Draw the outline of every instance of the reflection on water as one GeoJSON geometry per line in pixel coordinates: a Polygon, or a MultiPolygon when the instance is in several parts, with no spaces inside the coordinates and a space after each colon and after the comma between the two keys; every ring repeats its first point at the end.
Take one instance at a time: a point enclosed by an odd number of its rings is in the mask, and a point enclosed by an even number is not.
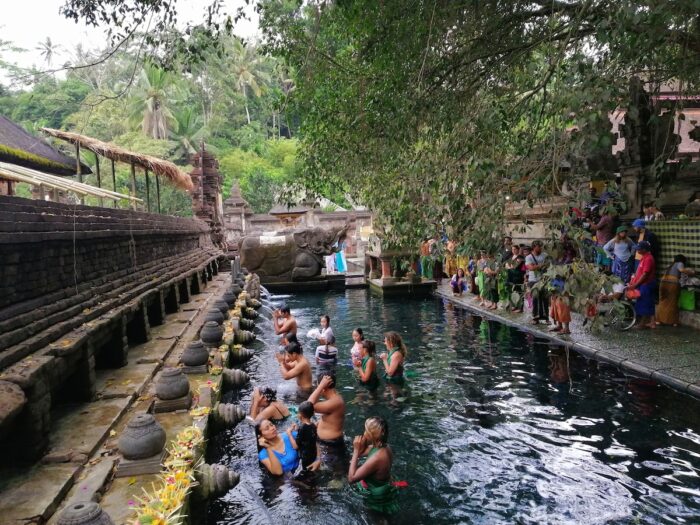
{"type": "MultiPolygon", "coordinates": [[[[375,297],[360,289],[343,293],[294,296],[286,299],[300,323],[300,334],[317,325],[320,314],[330,315],[342,356],[338,372],[340,389],[347,403],[346,438],[350,449],[350,439],[361,431],[364,418],[377,413],[389,420],[390,441],[395,453],[395,478],[408,481],[409,487],[400,491],[401,513],[387,520],[366,511],[343,479],[322,472],[316,487],[269,478],[258,467],[253,429],[244,423],[213,438],[208,460],[228,464],[240,473],[243,484],[209,505],[208,523],[429,523],[613,524],[700,523],[700,425],[697,402],[646,381],[629,379],[610,369],[499,323],[484,320],[436,299],[414,300],[375,297]],[[358,326],[379,343],[383,330],[396,330],[403,334],[409,350],[408,366],[412,376],[405,391],[395,392],[383,385],[375,392],[368,391],[353,381],[349,358],[352,329],[358,326]]],[[[252,379],[251,387],[228,395],[230,401],[249,406],[252,385],[263,383],[275,385],[283,384],[270,346],[269,321],[261,320],[256,355],[245,367],[252,379]]],[[[310,355],[313,345],[305,344],[305,351],[310,355]]]]}

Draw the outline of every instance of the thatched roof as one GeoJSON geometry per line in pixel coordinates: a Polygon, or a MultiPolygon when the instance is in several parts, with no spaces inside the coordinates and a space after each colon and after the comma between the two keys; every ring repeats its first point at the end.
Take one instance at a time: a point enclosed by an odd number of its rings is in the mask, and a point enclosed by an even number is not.
{"type": "Polygon", "coordinates": [[[75,133],[47,128],[40,129],[47,134],[74,144],[79,144],[81,148],[87,149],[106,158],[120,162],[136,165],[153,173],[164,177],[179,188],[190,191],[194,187],[190,176],[173,163],[153,156],[141,154],[129,151],[119,146],[75,133]]]}
{"type": "MultiPolygon", "coordinates": [[[[30,134],[23,128],[0,114],[0,161],[6,162],[30,168],[57,175],[65,175],[70,176],[76,174],[76,160],[60,152],[45,141],[30,134]]],[[[86,164],[81,164],[82,173],[87,174],[92,172],[86,164]]]]}
{"type": "Polygon", "coordinates": [[[117,201],[124,199],[142,204],[143,200],[124,194],[119,193],[105,189],[94,187],[68,178],[60,177],[45,173],[40,171],[10,163],[0,162],[0,177],[9,180],[17,182],[24,182],[36,186],[42,186],[46,188],[73,192],[80,196],[92,196],[117,201]]]}

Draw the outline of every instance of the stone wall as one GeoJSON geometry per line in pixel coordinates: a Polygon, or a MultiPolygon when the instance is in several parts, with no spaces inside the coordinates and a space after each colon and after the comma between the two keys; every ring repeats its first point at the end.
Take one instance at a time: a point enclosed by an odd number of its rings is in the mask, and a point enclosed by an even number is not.
{"type": "Polygon", "coordinates": [[[96,369],[121,367],[128,362],[129,347],[148,341],[152,326],[162,324],[167,314],[175,313],[191,294],[200,293],[218,269],[218,261],[223,255],[213,244],[209,227],[205,221],[117,209],[84,206],[0,196],[0,370],[0,456],[14,460],[36,460],[45,451],[51,426],[51,412],[58,403],[90,400],[96,394],[96,369]]]}
{"type": "Polygon", "coordinates": [[[3,196],[0,200],[0,309],[19,302],[38,297],[122,270],[138,266],[148,262],[211,245],[206,224],[198,220],[108,208],[73,205],[3,196]]]}

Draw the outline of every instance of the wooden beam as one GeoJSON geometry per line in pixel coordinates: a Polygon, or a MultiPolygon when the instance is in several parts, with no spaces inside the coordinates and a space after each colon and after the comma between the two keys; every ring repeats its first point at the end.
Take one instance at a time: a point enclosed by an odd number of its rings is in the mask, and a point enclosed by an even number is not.
{"type": "Polygon", "coordinates": [[[149,171],[146,167],[145,169],[145,173],[146,191],[146,197],[147,211],[150,212],[150,186],[149,171]]]}
{"type": "Polygon", "coordinates": [[[161,207],[160,188],[159,178],[158,174],[155,174],[156,188],[157,207],[157,211],[160,215],[161,211],[161,207]]]}
{"type": "MultiPolygon", "coordinates": [[[[101,188],[101,175],[99,157],[96,152],[95,154],[94,152],[96,167],[97,186],[100,190],[101,188]]],[[[99,196],[99,206],[102,207],[104,206],[103,198],[99,196]]]]}
{"type": "MultiPolygon", "coordinates": [[[[80,144],[76,142],[76,170],[78,176],[78,180],[81,184],[83,182],[82,171],[80,159],[80,144]]],[[[80,198],[80,203],[84,205],[84,198],[82,195],[80,198]]]]}
{"type": "MultiPolygon", "coordinates": [[[[131,166],[131,188],[132,196],[136,198],[136,180],[135,169],[135,165],[132,161],[131,166]]],[[[136,210],[136,205],[134,201],[131,201],[131,205],[132,209],[136,210]]]]}
{"type": "MultiPolygon", "coordinates": [[[[111,161],[111,172],[112,178],[113,190],[116,194],[116,183],[115,166],[115,162],[112,158],[111,161]]],[[[118,206],[118,201],[113,201],[113,205],[116,209],[118,206]]]]}

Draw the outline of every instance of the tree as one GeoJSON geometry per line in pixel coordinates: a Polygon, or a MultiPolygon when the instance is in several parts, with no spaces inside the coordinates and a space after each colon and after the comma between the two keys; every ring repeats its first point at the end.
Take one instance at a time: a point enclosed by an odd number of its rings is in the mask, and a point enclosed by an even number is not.
{"type": "Polygon", "coordinates": [[[63,50],[63,46],[60,45],[53,42],[50,37],[47,36],[45,40],[39,44],[36,48],[44,59],[46,66],[51,67],[56,54],[63,50]]]}
{"type": "Polygon", "coordinates": [[[175,120],[169,106],[175,100],[176,86],[171,74],[163,69],[151,63],[145,63],[140,75],[140,79],[132,96],[132,118],[140,119],[143,133],[148,136],[155,139],[165,139],[169,137],[170,132],[173,128],[175,120]]]}
{"type": "Polygon", "coordinates": [[[564,187],[576,190],[595,173],[588,160],[610,154],[609,112],[628,104],[630,81],[641,75],[650,91],[673,79],[685,90],[697,89],[700,78],[700,19],[695,1],[662,2],[622,0],[525,1],[499,0],[468,2],[408,0],[297,3],[284,0],[261,1],[261,20],[267,48],[298,70],[291,99],[297,113],[303,115],[301,153],[304,161],[301,183],[320,192],[336,187],[376,211],[376,228],[394,244],[416,245],[422,236],[445,226],[452,237],[474,246],[495,240],[502,232],[505,204],[520,199],[532,205],[561,194],[564,187]]]}
{"type": "Polygon", "coordinates": [[[245,110],[248,124],[252,123],[248,106],[248,94],[250,90],[257,97],[261,96],[263,82],[270,82],[269,75],[262,70],[263,61],[262,57],[257,54],[255,47],[249,45],[245,45],[240,39],[233,39],[232,44],[232,54],[233,58],[232,67],[232,73],[235,84],[244,98],[245,110]]]}
{"type": "Polygon", "coordinates": [[[182,159],[186,159],[197,150],[197,143],[205,138],[206,134],[206,127],[203,125],[201,116],[190,106],[186,106],[174,112],[176,126],[172,133],[174,138],[177,140],[182,159]]]}

